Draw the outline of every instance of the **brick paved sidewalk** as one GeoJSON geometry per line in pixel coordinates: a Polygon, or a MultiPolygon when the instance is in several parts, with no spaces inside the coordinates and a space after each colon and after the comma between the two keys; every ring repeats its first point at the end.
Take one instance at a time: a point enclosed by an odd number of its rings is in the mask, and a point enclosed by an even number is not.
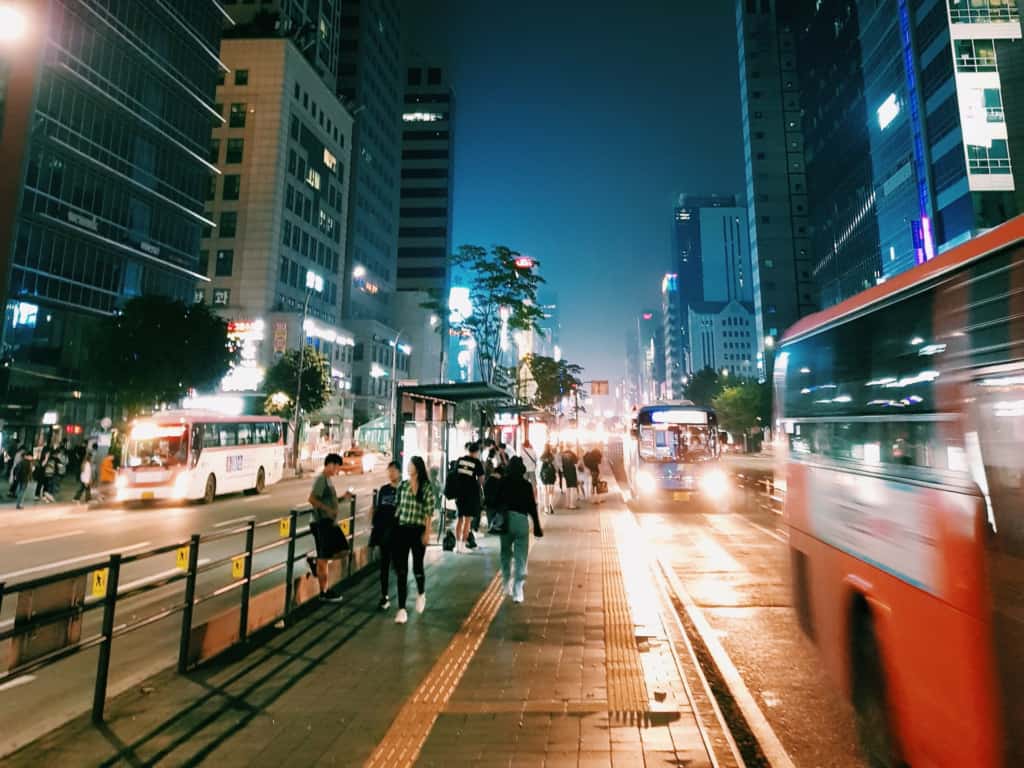
{"type": "Polygon", "coordinates": [[[108,703],[108,724],[96,729],[83,717],[0,762],[4,765],[196,765],[358,765],[491,766],[705,766],[711,764],[682,683],[652,625],[658,620],[640,594],[654,586],[619,553],[631,545],[624,538],[622,506],[611,503],[545,517],[546,538],[533,542],[526,604],[515,605],[505,598],[495,574],[498,544],[494,537],[483,537],[483,552],[458,556],[433,549],[428,557],[427,610],[403,627],[376,611],[376,579],[368,579],[339,606],[324,606],[240,659],[212,663],[184,677],[168,672],[108,703]]]}

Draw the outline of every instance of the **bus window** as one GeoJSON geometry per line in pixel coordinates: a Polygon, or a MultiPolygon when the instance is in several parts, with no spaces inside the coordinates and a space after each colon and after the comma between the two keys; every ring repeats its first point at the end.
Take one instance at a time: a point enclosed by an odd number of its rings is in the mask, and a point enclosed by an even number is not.
{"type": "Polygon", "coordinates": [[[273,422],[268,425],[270,443],[276,444],[280,442],[281,438],[281,424],[278,422],[273,422]]]}
{"type": "Polygon", "coordinates": [[[208,423],[203,425],[203,448],[215,448],[220,447],[220,437],[217,424],[212,424],[208,423]]]}
{"type": "Polygon", "coordinates": [[[236,425],[237,431],[237,445],[245,445],[254,444],[253,431],[254,425],[249,423],[241,423],[236,425]]]}
{"type": "Polygon", "coordinates": [[[257,444],[265,444],[269,443],[269,424],[265,423],[257,423],[253,425],[255,431],[254,442],[257,444]]]}
{"type": "Polygon", "coordinates": [[[191,453],[190,460],[191,467],[195,467],[198,463],[204,443],[203,428],[203,424],[194,424],[191,431],[190,450],[191,453]]]}
{"type": "Polygon", "coordinates": [[[219,446],[224,447],[233,446],[237,445],[237,426],[234,424],[215,424],[214,427],[217,431],[219,439],[219,446]]]}

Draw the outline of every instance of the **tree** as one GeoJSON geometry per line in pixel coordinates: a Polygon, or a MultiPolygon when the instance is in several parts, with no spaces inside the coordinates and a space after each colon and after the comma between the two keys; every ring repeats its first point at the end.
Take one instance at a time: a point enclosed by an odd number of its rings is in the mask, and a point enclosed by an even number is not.
{"type": "Polygon", "coordinates": [[[181,301],[158,296],[145,295],[128,301],[120,312],[103,320],[93,340],[88,372],[93,384],[116,392],[122,404],[133,412],[158,404],[178,401],[192,389],[207,391],[215,389],[239,358],[239,350],[228,334],[228,323],[202,304],[187,306],[181,301]]]}
{"type": "Polygon", "coordinates": [[[298,383],[298,373],[300,354],[304,356],[302,364],[302,377],[301,408],[304,413],[313,413],[324,407],[328,402],[332,393],[329,363],[325,357],[311,347],[305,345],[302,350],[289,350],[268,370],[264,383],[265,389],[269,394],[264,404],[266,412],[281,416],[289,420],[293,418],[295,397],[298,383]]]}
{"type": "Polygon", "coordinates": [[[754,381],[741,381],[723,389],[713,400],[712,404],[716,412],[720,426],[730,433],[748,435],[752,430],[768,425],[770,418],[770,387],[765,383],[758,383],[754,381]]]}
{"type": "MultiPolygon", "coordinates": [[[[481,246],[463,245],[451,259],[452,268],[470,275],[469,292],[471,311],[464,316],[453,307],[450,317],[452,330],[470,335],[475,342],[475,353],[482,380],[494,384],[500,365],[503,328],[510,334],[516,331],[541,331],[540,322],[545,316],[537,301],[538,287],[545,282],[536,270],[540,263],[527,258],[505,246],[494,246],[488,251],[481,246]]],[[[444,310],[439,304],[432,307],[438,312],[444,310]]]]}
{"type": "Polygon", "coordinates": [[[696,405],[704,407],[711,407],[713,399],[722,391],[723,385],[718,372],[711,368],[705,368],[692,375],[684,390],[685,398],[691,401],[696,405]]]}
{"type": "Polygon", "coordinates": [[[539,355],[527,355],[526,362],[536,388],[532,398],[532,405],[541,408],[552,408],[566,394],[571,392],[572,388],[581,386],[582,382],[579,377],[583,370],[581,366],[562,360],[557,361],[550,357],[539,355]]]}

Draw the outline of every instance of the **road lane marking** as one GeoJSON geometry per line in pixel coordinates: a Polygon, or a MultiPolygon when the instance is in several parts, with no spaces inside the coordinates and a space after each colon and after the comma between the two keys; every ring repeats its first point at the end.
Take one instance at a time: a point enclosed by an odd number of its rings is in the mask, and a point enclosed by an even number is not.
{"type": "Polygon", "coordinates": [[[85,534],[85,530],[74,530],[67,532],[46,536],[38,537],[16,541],[15,546],[37,543],[85,534]]]}
{"type": "Polygon", "coordinates": [[[34,675],[25,675],[6,683],[0,684],[0,692],[8,690],[33,682],[36,678],[34,675]]]}
{"type": "Polygon", "coordinates": [[[227,527],[238,523],[247,522],[255,519],[255,515],[249,515],[220,522],[215,524],[213,528],[227,527]]]}
{"type": "Polygon", "coordinates": [[[109,556],[113,554],[123,554],[150,546],[151,542],[146,541],[126,546],[49,563],[6,573],[0,575],[0,582],[5,582],[12,578],[45,571],[58,570],[63,567],[109,556]]]}

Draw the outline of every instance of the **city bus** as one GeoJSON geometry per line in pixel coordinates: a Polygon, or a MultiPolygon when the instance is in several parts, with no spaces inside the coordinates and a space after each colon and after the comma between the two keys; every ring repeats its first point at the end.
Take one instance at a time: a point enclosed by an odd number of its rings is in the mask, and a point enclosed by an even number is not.
{"type": "Polygon", "coordinates": [[[853,701],[862,745],[871,765],[1014,767],[1024,763],[1024,219],[1020,216],[836,306],[801,320],[783,336],[774,371],[776,418],[796,617],[817,646],[827,669],[853,701]]]}
{"type": "Polygon", "coordinates": [[[230,416],[192,411],[167,411],[134,422],[129,430],[116,480],[116,496],[119,501],[175,500],[212,502],[216,495],[243,491],[259,493],[282,478],[285,460],[285,424],[280,418],[269,416],[230,416]]]}
{"type": "Polygon", "coordinates": [[[704,500],[718,501],[727,491],[727,478],[718,465],[721,452],[720,436],[714,409],[695,406],[691,401],[671,401],[639,407],[633,419],[629,437],[624,442],[624,463],[626,467],[631,498],[636,501],[689,503],[704,500]]]}

